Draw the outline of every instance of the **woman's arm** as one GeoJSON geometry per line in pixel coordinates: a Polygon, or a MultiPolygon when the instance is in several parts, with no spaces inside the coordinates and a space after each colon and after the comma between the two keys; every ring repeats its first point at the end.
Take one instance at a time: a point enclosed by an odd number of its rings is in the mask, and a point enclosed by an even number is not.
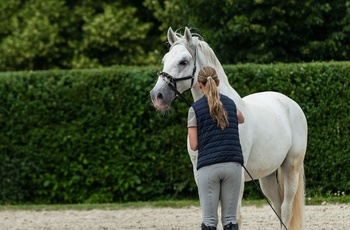
{"type": "Polygon", "coordinates": [[[238,123],[240,124],[244,123],[245,120],[243,115],[239,109],[237,109],[237,111],[238,123]]]}
{"type": "Polygon", "coordinates": [[[197,131],[197,127],[195,126],[191,126],[193,127],[188,127],[188,131],[190,146],[193,151],[196,151],[198,148],[198,142],[197,131]]]}

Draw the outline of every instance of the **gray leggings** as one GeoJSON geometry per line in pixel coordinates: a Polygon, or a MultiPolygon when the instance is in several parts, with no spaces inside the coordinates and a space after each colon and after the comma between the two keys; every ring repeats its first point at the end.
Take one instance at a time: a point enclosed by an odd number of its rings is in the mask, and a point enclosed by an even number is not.
{"type": "Polygon", "coordinates": [[[202,212],[202,222],[207,226],[211,226],[216,227],[218,223],[218,216],[217,212],[219,200],[220,198],[222,211],[221,219],[223,226],[224,226],[230,223],[236,224],[236,219],[237,209],[242,177],[242,168],[241,164],[232,162],[221,163],[203,167],[198,170],[198,190],[202,212]]]}

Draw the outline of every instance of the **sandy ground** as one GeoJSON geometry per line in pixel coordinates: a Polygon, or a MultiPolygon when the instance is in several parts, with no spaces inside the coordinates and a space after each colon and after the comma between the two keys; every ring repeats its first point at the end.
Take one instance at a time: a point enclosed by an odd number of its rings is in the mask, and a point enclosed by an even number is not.
{"type": "MultiPolygon", "coordinates": [[[[92,210],[78,211],[74,210],[54,211],[20,211],[14,210],[0,211],[0,230],[116,230],[131,229],[164,230],[187,230],[200,229],[201,217],[201,211],[199,207],[191,207],[187,208],[142,208],[138,209],[132,208],[127,208],[119,210],[92,210]]],[[[332,205],[306,206],[306,230],[350,230],[350,205],[343,204],[341,205],[332,205]]],[[[262,207],[248,206],[242,207],[243,224],[241,229],[252,230],[262,230],[279,229],[279,223],[277,217],[268,205],[262,207]]],[[[218,230],[222,229],[222,225],[218,224],[218,230]]]]}

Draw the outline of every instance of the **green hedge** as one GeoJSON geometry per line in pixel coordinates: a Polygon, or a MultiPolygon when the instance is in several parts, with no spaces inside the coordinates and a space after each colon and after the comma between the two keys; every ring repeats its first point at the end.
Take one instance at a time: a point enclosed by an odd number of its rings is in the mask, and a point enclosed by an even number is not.
{"type": "MultiPolygon", "coordinates": [[[[197,196],[197,189],[193,178],[192,167],[186,149],[186,135],[187,105],[179,100],[173,101],[173,109],[165,115],[155,111],[150,102],[149,92],[155,83],[160,66],[148,67],[120,67],[90,70],[51,71],[0,73],[0,203],[79,203],[136,201],[197,196]]],[[[250,64],[224,66],[230,81],[241,96],[260,91],[272,90],[282,92],[297,101],[304,110],[309,124],[309,141],[305,164],[307,193],[312,194],[324,194],[330,191],[350,191],[350,166],[350,149],[349,145],[350,129],[349,101],[350,97],[350,62],[345,62],[325,63],[257,65],[250,64]]],[[[184,95],[190,99],[192,95],[188,92],[184,95]]],[[[247,193],[251,193],[249,185],[247,193]]]]}

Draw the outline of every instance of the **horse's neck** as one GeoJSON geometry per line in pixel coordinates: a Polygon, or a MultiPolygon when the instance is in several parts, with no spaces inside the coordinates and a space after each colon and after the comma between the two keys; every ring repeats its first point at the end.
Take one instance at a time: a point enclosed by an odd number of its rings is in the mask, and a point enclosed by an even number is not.
{"type": "Polygon", "coordinates": [[[223,83],[219,85],[219,89],[220,93],[225,95],[229,97],[234,100],[234,101],[238,108],[242,108],[244,105],[244,103],[241,97],[240,96],[233,88],[228,82],[221,82],[223,83]]]}
{"type": "Polygon", "coordinates": [[[199,88],[197,84],[195,84],[192,88],[191,90],[192,96],[194,100],[195,101],[199,100],[203,95],[203,94],[199,88]]]}

